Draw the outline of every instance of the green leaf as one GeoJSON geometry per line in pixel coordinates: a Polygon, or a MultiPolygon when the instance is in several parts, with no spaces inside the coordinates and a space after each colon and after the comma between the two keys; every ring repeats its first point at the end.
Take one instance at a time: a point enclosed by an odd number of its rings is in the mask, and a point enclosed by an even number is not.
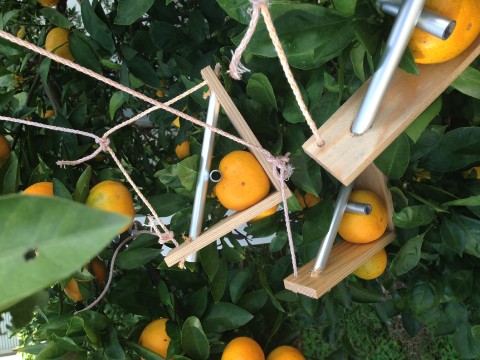
{"type": "Polygon", "coordinates": [[[277,300],[275,297],[271,288],[264,272],[260,270],[259,277],[260,283],[268,295],[272,303],[277,310],[283,313],[285,313],[285,311],[281,305],[277,300]]]}
{"type": "Polygon", "coordinates": [[[118,91],[118,92],[113,93],[110,99],[109,106],[109,113],[110,119],[114,119],[115,114],[118,109],[126,102],[127,98],[126,94],[122,91],[118,91]]]}
{"type": "Polygon", "coordinates": [[[82,174],[77,181],[75,189],[73,195],[73,199],[78,202],[83,203],[85,203],[89,193],[89,184],[91,179],[92,173],[92,168],[89,164],[86,168],[82,174]]]}
{"type": "Polygon", "coordinates": [[[119,0],[118,4],[117,13],[114,22],[118,25],[130,25],[132,24],[146,13],[150,9],[154,2],[154,0],[119,0]]]}
{"type": "Polygon", "coordinates": [[[131,249],[133,250],[128,249],[120,253],[117,257],[116,266],[122,269],[129,270],[137,268],[142,266],[153,260],[161,255],[161,249],[143,248],[131,249]]]}
{"type": "Polygon", "coordinates": [[[343,16],[350,16],[354,15],[357,2],[356,0],[333,0],[333,4],[336,11],[343,16]]]}
{"type": "Polygon", "coordinates": [[[160,82],[158,77],[156,73],[151,64],[142,57],[137,55],[130,59],[125,59],[125,63],[132,74],[144,83],[158,89],[160,86],[160,82]]]}
{"type": "Polygon", "coordinates": [[[377,158],[374,162],[377,167],[388,177],[391,179],[399,179],[404,173],[407,168],[409,162],[410,154],[410,147],[408,139],[404,132],[399,137],[392,142],[377,158]]]}
{"type": "Polygon", "coordinates": [[[420,314],[425,313],[430,310],[434,308],[440,301],[441,297],[443,293],[443,287],[441,283],[437,280],[432,278],[421,278],[413,280],[413,284],[409,285],[408,290],[408,300],[410,307],[415,313],[420,314]]]}
{"type": "Polygon", "coordinates": [[[451,86],[457,90],[467,95],[475,98],[480,100],[480,71],[471,66],[469,66],[452,82],[451,86]]]}
{"type": "Polygon", "coordinates": [[[434,220],[435,216],[435,212],[433,208],[427,205],[416,205],[410,206],[404,208],[399,212],[394,213],[393,219],[395,226],[402,228],[412,228],[424,225],[430,224],[434,220]]]}
{"type": "Polygon", "coordinates": [[[114,326],[111,326],[107,329],[104,346],[105,348],[104,355],[105,359],[110,360],[122,360],[126,359],[126,355],[119,341],[116,330],[115,330],[114,326]]]}
{"type": "Polygon", "coordinates": [[[203,327],[208,332],[223,332],[228,330],[232,330],[244,325],[253,319],[253,315],[239,307],[231,303],[219,302],[219,303],[211,305],[207,312],[202,320],[203,327]]]}
{"type": "Polygon", "coordinates": [[[327,234],[331,221],[333,214],[333,206],[332,201],[326,200],[321,202],[314,207],[307,210],[305,217],[305,221],[303,225],[303,239],[304,241],[303,245],[307,245],[319,240],[323,238],[327,234]]]}
{"type": "Polygon", "coordinates": [[[47,305],[49,300],[49,295],[47,291],[43,290],[29,296],[16,304],[9,309],[9,311],[12,317],[12,324],[14,328],[19,329],[25,327],[29,324],[33,317],[34,311],[37,307],[41,308],[47,305]]]}
{"type": "Polygon", "coordinates": [[[204,360],[208,360],[210,353],[210,348],[208,340],[203,330],[200,322],[198,318],[191,316],[183,323],[181,335],[182,343],[183,348],[187,355],[188,355],[195,359],[204,360]]]}
{"type": "Polygon", "coordinates": [[[416,143],[424,131],[433,119],[438,115],[440,111],[442,106],[442,102],[441,97],[439,97],[426,109],[405,129],[405,133],[411,138],[414,143],[416,143]]]}
{"type": "Polygon", "coordinates": [[[207,307],[208,301],[208,291],[207,286],[204,286],[188,297],[184,308],[189,309],[189,314],[191,314],[198,317],[202,317],[207,307]]]}
{"type": "Polygon", "coordinates": [[[20,178],[20,168],[18,159],[15,153],[11,152],[9,156],[5,162],[0,167],[0,194],[7,194],[16,193],[18,190],[18,186],[20,178]]]}
{"type": "Polygon", "coordinates": [[[443,136],[437,145],[422,161],[421,166],[427,170],[441,172],[449,172],[458,170],[466,167],[480,159],[480,127],[461,127],[448,132],[443,136]]]}
{"type": "Polygon", "coordinates": [[[74,58],[79,64],[96,72],[100,74],[102,73],[101,65],[98,59],[98,56],[94,49],[93,44],[90,44],[91,40],[83,34],[77,30],[73,30],[70,36],[70,42],[69,47],[72,54],[74,58]]]}
{"type": "Polygon", "coordinates": [[[224,294],[226,289],[227,277],[227,272],[228,270],[226,261],[222,258],[220,262],[218,270],[213,278],[210,283],[211,291],[214,302],[217,303],[221,300],[224,294]]]}
{"type": "MultiPolygon", "coordinates": [[[[163,194],[150,198],[149,201],[159,216],[164,217],[172,215],[187,208],[191,206],[189,199],[183,196],[173,193],[166,193],[168,194],[163,194]]],[[[149,209],[143,208],[141,213],[149,213],[149,209]]]]}
{"type": "Polygon", "coordinates": [[[472,326],[471,331],[472,335],[475,340],[480,341],[480,325],[474,325],[476,326],[472,326]]]}
{"type": "Polygon", "coordinates": [[[252,277],[252,273],[249,267],[245,269],[239,269],[235,274],[231,280],[229,288],[231,298],[233,303],[237,303],[242,296],[250,283],[252,277]]]}
{"type": "Polygon", "coordinates": [[[269,251],[272,252],[280,251],[287,244],[288,240],[288,236],[286,231],[282,230],[282,231],[277,232],[275,236],[272,239],[269,245],[269,251]]]}
{"type": "Polygon", "coordinates": [[[47,7],[43,7],[40,11],[40,12],[45,18],[47,20],[51,23],[59,27],[67,29],[69,29],[74,26],[73,25],[67,18],[55,9],[53,8],[47,7]]]}
{"type": "Polygon", "coordinates": [[[440,231],[443,242],[446,244],[459,255],[462,255],[466,245],[468,235],[465,228],[464,228],[459,216],[446,215],[442,217],[442,221],[440,231]]]}
{"type": "Polygon", "coordinates": [[[291,155],[290,162],[294,169],[292,176],[290,178],[296,187],[304,191],[312,194],[317,196],[321,191],[323,186],[322,181],[321,167],[311,158],[304,153],[298,155],[291,155]]]}
{"type": "Polygon", "coordinates": [[[53,181],[53,191],[54,195],[70,200],[72,200],[72,197],[70,193],[63,183],[59,180],[54,178],[53,181]]]}
{"type": "Polygon", "coordinates": [[[364,288],[360,284],[348,281],[348,289],[350,292],[353,301],[361,303],[373,303],[382,302],[386,301],[385,296],[382,292],[377,292],[364,288]]]}
{"type": "Polygon", "coordinates": [[[264,74],[260,73],[254,73],[250,78],[248,82],[246,90],[248,96],[257,101],[267,106],[269,106],[277,110],[277,105],[273,89],[268,79],[264,74]]]}
{"type": "Polygon", "coordinates": [[[467,323],[463,323],[457,330],[454,336],[453,342],[456,349],[460,357],[465,358],[472,359],[480,357],[480,340],[473,337],[471,324],[467,323]]]}
{"type": "Polygon", "coordinates": [[[105,49],[112,53],[114,52],[115,48],[114,42],[112,37],[112,33],[108,26],[97,16],[94,9],[90,3],[90,1],[85,1],[80,3],[81,5],[81,11],[83,24],[86,30],[92,37],[95,40],[105,49]]]}
{"type": "Polygon", "coordinates": [[[63,349],[60,345],[54,342],[48,342],[42,350],[36,355],[35,359],[40,360],[47,360],[60,358],[67,353],[67,350],[63,349]]]}
{"type": "Polygon", "coordinates": [[[448,276],[446,279],[444,295],[444,299],[442,299],[442,302],[457,303],[462,302],[469,297],[472,291],[473,281],[473,270],[460,270],[448,276]]]}
{"type": "Polygon", "coordinates": [[[134,342],[127,342],[128,345],[139,355],[144,359],[147,360],[165,360],[165,358],[150,350],[134,342]]]}
{"type": "Polygon", "coordinates": [[[243,24],[248,24],[250,21],[250,17],[248,9],[251,7],[251,2],[248,0],[217,0],[218,3],[229,16],[235,20],[243,24]]]}
{"type": "Polygon", "coordinates": [[[418,263],[420,259],[421,253],[421,249],[424,239],[424,235],[418,235],[413,238],[408,240],[401,248],[393,260],[390,268],[392,272],[395,276],[399,276],[404,274],[413,269],[418,263]]]}
{"type": "Polygon", "coordinates": [[[0,292],[2,296],[0,300],[0,310],[7,308],[24,298],[66,277],[87,262],[105,246],[130,221],[125,217],[113,213],[101,211],[70,201],[55,197],[42,197],[18,195],[0,196],[0,226],[2,233],[0,240],[0,292]],[[8,269],[16,268],[14,274],[8,269]]]}
{"type": "Polygon", "coordinates": [[[210,280],[212,280],[217,272],[219,268],[220,264],[219,256],[216,242],[215,242],[203,248],[199,251],[200,261],[203,268],[210,280]]]}
{"type": "MultiPolygon", "coordinates": [[[[352,19],[343,17],[324,7],[311,4],[284,4],[280,3],[272,6],[270,10],[277,32],[290,64],[294,67],[306,70],[316,68],[336,56],[351,43],[354,36],[352,19]]],[[[276,53],[264,22],[260,22],[246,50],[253,54],[264,57],[275,57],[276,53]]],[[[238,45],[244,35],[243,33],[233,39],[234,43],[238,45]]]]}
{"type": "Polygon", "coordinates": [[[472,196],[467,198],[461,199],[459,199],[443,203],[442,206],[479,206],[480,204],[480,195],[475,195],[477,196],[472,196]]]}

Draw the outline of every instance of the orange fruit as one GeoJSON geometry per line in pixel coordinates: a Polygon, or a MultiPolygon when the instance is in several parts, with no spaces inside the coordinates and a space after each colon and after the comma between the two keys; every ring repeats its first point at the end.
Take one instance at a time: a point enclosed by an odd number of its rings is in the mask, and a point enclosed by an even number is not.
{"type": "MultiPolygon", "coordinates": [[[[469,178],[473,178],[473,174],[477,180],[480,180],[480,166],[475,166],[477,167],[472,167],[471,169],[462,172],[463,177],[467,179],[469,178]]],[[[1,155],[0,157],[1,159],[1,155]]]]}
{"type": "Polygon", "coordinates": [[[56,6],[59,2],[61,0],[37,0],[37,1],[41,6],[46,7],[51,7],[56,6]]]}
{"type": "Polygon", "coordinates": [[[354,243],[368,243],[377,239],[385,232],[387,225],[387,210],[384,201],[376,194],[368,190],[354,190],[351,194],[349,201],[370,204],[372,209],[371,213],[368,215],[352,213],[344,213],[338,231],[339,235],[346,241],[354,243]]]}
{"type": "Polygon", "coordinates": [[[320,198],[308,192],[303,195],[300,193],[299,189],[294,189],[294,194],[297,200],[303,209],[307,208],[312,207],[319,203],[321,200],[320,198]]]}
{"type": "Polygon", "coordinates": [[[93,187],[90,191],[86,201],[86,205],[99,209],[125,215],[131,218],[130,224],[124,227],[120,232],[126,231],[130,226],[133,220],[135,213],[132,195],[126,186],[119,182],[110,180],[106,180],[99,183],[93,187]]]}
{"type": "Polygon", "coordinates": [[[39,182],[34,184],[33,184],[25,189],[22,194],[34,195],[49,196],[53,196],[53,182],[39,182]]]}
{"type": "Polygon", "coordinates": [[[164,98],[165,97],[165,93],[161,90],[157,90],[155,94],[156,96],[156,97],[160,98],[164,98]]]}
{"type": "Polygon", "coordinates": [[[275,214],[278,208],[278,205],[276,205],[269,209],[268,209],[260,214],[248,221],[250,222],[256,222],[271,215],[275,214]]]}
{"type": "Polygon", "coordinates": [[[160,318],[151,322],[145,327],[140,336],[139,340],[139,344],[161,356],[165,358],[167,354],[168,347],[170,343],[171,339],[167,333],[166,328],[166,324],[169,319],[164,318],[160,318]]]}
{"type": "Polygon", "coordinates": [[[66,59],[70,60],[74,60],[69,48],[69,39],[70,31],[64,28],[56,27],[48,32],[45,42],[45,48],[46,50],[66,59]]]}
{"type": "Polygon", "coordinates": [[[0,134],[0,165],[2,165],[9,156],[11,152],[11,148],[9,143],[7,139],[6,139],[4,135],[0,134]]]}
{"type": "Polygon", "coordinates": [[[187,140],[186,140],[180,144],[176,146],[175,151],[175,153],[179,159],[183,159],[189,156],[190,156],[190,142],[187,140]]]}
{"type": "Polygon", "coordinates": [[[247,208],[257,203],[267,196],[270,190],[270,182],[268,177],[264,170],[254,155],[247,151],[238,150],[230,153],[220,160],[219,169],[222,175],[221,179],[216,185],[215,189],[217,197],[222,205],[227,209],[239,211],[247,208]]]}
{"type": "Polygon", "coordinates": [[[433,11],[456,21],[456,26],[450,37],[446,40],[440,39],[420,29],[415,29],[409,43],[410,50],[412,51],[415,61],[422,64],[431,64],[444,62],[454,58],[465,50],[476,38],[480,32],[480,1],[476,0],[426,0],[425,7],[433,11]]]}
{"type": "Polygon", "coordinates": [[[178,128],[180,128],[180,119],[181,118],[177,117],[173,120],[172,125],[178,128]]]}
{"type": "Polygon", "coordinates": [[[385,271],[387,264],[387,255],[386,250],[383,248],[375,254],[354,271],[353,274],[358,277],[362,279],[369,280],[374,279],[378,277],[385,271]]]}
{"type": "MultiPolygon", "coordinates": [[[[91,272],[95,277],[98,285],[103,286],[105,282],[106,273],[107,269],[103,261],[98,258],[93,258],[89,264],[85,264],[84,268],[91,272]]],[[[64,288],[64,291],[68,297],[74,301],[78,302],[85,300],[78,286],[78,282],[89,282],[93,280],[79,280],[72,278],[70,280],[64,288]]]]}
{"type": "Polygon", "coordinates": [[[222,354],[221,360],[265,360],[265,356],[263,351],[259,344],[254,340],[248,337],[237,337],[229,342],[225,348],[222,354]]]}
{"type": "Polygon", "coordinates": [[[280,346],[276,348],[268,355],[267,360],[306,360],[306,359],[303,355],[297,348],[291,346],[283,345],[285,346],[280,346]]]}
{"type": "Polygon", "coordinates": [[[44,115],[44,118],[47,119],[51,118],[51,117],[55,116],[55,111],[51,109],[50,109],[46,110],[46,111],[44,115]]]}

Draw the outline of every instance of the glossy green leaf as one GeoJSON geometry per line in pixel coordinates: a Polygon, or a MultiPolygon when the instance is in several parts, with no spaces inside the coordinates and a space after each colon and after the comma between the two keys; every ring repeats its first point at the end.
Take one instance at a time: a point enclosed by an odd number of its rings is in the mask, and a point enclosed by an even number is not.
{"type": "Polygon", "coordinates": [[[0,301],[0,309],[4,309],[51,284],[66,277],[96,254],[128,223],[128,219],[123,216],[86,207],[77,203],[58,198],[15,195],[0,197],[0,226],[3,230],[0,242],[0,290],[2,294],[0,301]],[[14,274],[7,269],[17,269],[14,274]],[[8,241],[15,238],[15,242],[8,241]]]}
{"type": "Polygon", "coordinates": [[[321,167],[312,159],[305,154],[298,155],[291,155],[290,162],[294,169],[292,176],[290,178],[295,186],[305,191],[317,196],[321,192],[323,184],[322,179],[321,167]]]}
{"type": "Polygon", "coordinates": [[[333,4],[336,11],[343,16],[350,16],[354,14],[356,5],[357,5],[357,0],[333,0],[333,4]]]}
{"type": "Polygon", "coordinates": [[[421,248],[423,243],[424,237],[423,235],[419,235],[415,237],[408,240],[401,248],[393,260],[391,264],[390,268],[392,272],[395,276],[399,276],[404,274],[413,269],[418,263],[420,259],[421,255],[421,248]]]}
{"type": "Polygon", "coordinates": [[[198,318],[191,316],[184,323],[182,327],[181,337],[183,349],[185,350],[186,354],[190,356],[195,359],[204,360],[208,360],[210,353],[210,349],[208,340],[202,328],[202,326],[198,318]]]}
{"type": "Polygon", "coordinates": [[[76,62],[83,66],[100,74],[102,73],[101,65],[98,59],[98,55],[94,49],[93,44],[90,44],[91,40],[79,31],[77,30],[73,30],[70,36],[70,44],[69,48],[76,62]]]}
{"type": "MultiPolygon", "coordinates": [[[[336,56],[347,46],[351,43],[353,36],[353,23],[350,18],[343,17],[324,7],[311,4],[279,4],[272,6],[270,10],[277,32],[290,64],[294,67],[302,69],[312,69],[321,65],[336,56]]],[[[262,57],[275,57],[276,53],[269,35],[264,23],[260,21],[246,51],[262,57]]],[[[240,43],[243,33],[232,40],[236,44],[240,43]]]]}
{"type": "Polygon", "coordinates": [[[430,152],[428,156],[422,162],[423,167],[431,171],[446,172],[455,171],[467,167],[480,159],[480,127],[461,127],[445,133],[434,150],[430,152]]]}
{"type": "Polygon", "coordinates": [[[461,270],[449,275],[446,279],[444,297],[443,301],[447,301],[453,303],[459,303],[464,301],[470,295],[472,291],[473,281],[473,270],[461,270]]]}
{"type": "Polygon", "coordinates": [[[18,191],[18,187],[20,176],[20,170],[18,158],[14,152],[11,152],[7,159],[0,168],[0,194],[6,194],[15,193],[18,191]]]}
{"type": "Polygon", "coordinates": [[[452,82],[451,86],[457,90],[467,95],[475,98],[480,100],[480,71],[471,66],[469,66],[452,82]]]}
{"type": "Polygon", "coordinates": [[[416,313],[422,314],[430,310],[436,306],[440,301],[441,297],[443,293],[443,288],[441,284],[438,280],[431,278],[428,279],[420,278],[413,281],[408,288],[408,301],[411,309],[416,313]]]}
{"type": "Polygon", "coordinates": [[[92,37],[95,40],[105,49],[112,53],[113,53],[115,49],[115,45],[112,37],[112,33],[107,24],[98,17],[89,1],[79,3],[81,4],[81,9],[82,19],[85,29],[92,37]]]}
{"type": "Polygon", "coordinates": [[[269,283],[264,272],[260,270],[259,277],[260,283],[268,295],[272,303],[277,310],[283,313],[285,312],[285,311],[281,304],[276,299],[269,283]]]}
{"type": "Polygon", "coordinates": [[[402,228],[412,228],[432,223],[435,217],[435,212],[433,208],[427,205],[416,205],[410,206],[404,208],[399,212],[394,213],[393,219],[395,226],[402,228]]]}
{"type": "Polygon", "coordinates": [[[68,190],[65,186],[61,181],[57,179],[53,179],[53,191],[54,195],[70,200],[72,200],[72,196],[68,190]]]}
{"type": "Polygon", "coordinates": [[[69,29],[73,26],[72,22],[65,17],[65,16],[55,9],[53,8],[47,7],[43,7],[40,11],[41,14],[51,23],[57,26],[62,28],[69,29]]]}
{"type": "Polygon", "coordinates": [[[89,193],[89,184],[91,179],[92,173],[92,168],[89,164],[86,168],[82,174],[77,181],[75,189],[73,195],[73,199],[78,202],[83,203],[85,203],[89,193]]]}
{"type": "Polygon", "coordinates": [[[228,269],[227,267],[226,260],[222,258],[220,261],[219,267],[210,283],[211,292],[214,302],[217,303],[222,299],[226,289],[227,283],[227,273],[228,269]]]}
{"type": "Polygon", "coordinates": [[[185,308],[189,309],[189,313],[197,317],[201,318],[205,312],[208,304],[208,291],[207,286],[204,286],[188,297],[185,308]]]}
{"type": "Polygon", "coordinates": [[[150,350],[134,342],[128,342],[128,345],[139,355],[144,359],[147,360],[165,360],[165,358],[150,350]]]}
{"type": "Polygon", "coordinates": [[[474,325],[476,326],[472,326],[471,331],[472,335],[475,340],[480,341],[480,325],[474,325]]]}
{"type": "Polygon", "coordinates": [[[456,332],[454,336],[453,342],[456,349],[460,357],[464,358],[473,359],[480,357],[480,340],[473,337],[471,325],[467,322],[459,327],[456,332]]]}
{"type": "Polygon", "coordinates": [[[407,168],[409,162],[410,154],[410,147],[408,139],[406,135],[403,132],[399,137],[392,142],[375,160],[375,164],[385,175],[391,179],[399,179],[404,173],[407,168]]]}
{"type": "Polygon", "coordinates": [[[249,24],[251,16],[249,15],[248,10],[251,6],[251,2],[248,0],[217,0],[218,4],[223,8],[230,17],[243,24],[249,24]]]}
{"type": "Polygon", "coordinates": [[[239,307],[231,303],[219,302],[219,303],[211,305],[204,317],[202,319],[203,326],[206,332],[222,332],[240,327],[252,320],[253,315],[239,307]]]}
{"type": "Polygon", "coordinates": [[[447,245],[459,255],[462,255],[466,245],[467,241],[467,237],[472,236],[466,231],[468,231],[463,224],[459,215],[455,216],[450,215],[442,216],[442,221],[440,230],[442,238],[446,245],[447,245]]]}
{"type": "Polygon", "coordinates": [[[447,202],[442,204],[442,206],[480,206],[480,195],[475,195],[477,196],[472,196],[467,198],[454,200],[447,202]]]}
{"type": "Polygon", "coordinates": [[[304,245],[307,245],[324,238],[323,237],[327,234],[331,221],[333,214],[333,203],[329,200],[325,200],[316,206],[310,209],[306,212],[305,221],[303,225],[303,235],[304,245]]]}
{"type": "Polygon", "coordinates": [[[133,250],[128,249],[122,252],[117,256],[116,265],[117,266],[122,269],[129,270],[137,268],[146,264],[161,255],[161,249],[143,248],[131,249],[133,250]]]}
{"type": "Polygon", "coordinates": [[[9,309],[10,314],[12,317],[12,326],[17,329],[19,329],[27,326],[34,316],[34,312],[38,306],[38,308],[42,308],[48,304],[49,299],[49,295],[47,291],[43,290],[27,297],[16,304],[9,309]]]}
{"type": "Polygon", "coordinates": [[[277,110],[277,105],[273,89],[268,78],[264,74],[260,73],[254,73],[249,79],[247,85],[247,95],[253,99],[263,104],[271,107],[277,110]]]}
{"type": "Polygon", "coordinates": [[[213,279],[218,270],[220,265],[220,261],[217,246],[215,242],[203,248],[198,252],[201,264],[205,272],[211,281],[213,279]]]}
{"type": "MultiPolygon", "coordinates": [[[[159,216],[166,217],[174,214],[191,206],[191,203],[189,199],[183,196],[173,193],[168,193],[155,196],[149,199],[149,201],[159,216]]],[[[147,208],[143,208],[141,213],[149,213],[149,210],[147,208]]]]}
{"type": "Polygon", "coordinates": [[[114,23],[118,25],[130,25],[132,24],[146,13],[150,9],[154,2],[154,0],[119,0],[118,4],[117,13],[114,23]]]}
{"type": "Polygon", "coordinates": [[[350,292],[353,301],[361,303],[371,303],[382,302],[386,300],[384,294],[380,292],[377,292],[367,289],[359,284],[352,282],[348,282],[348,288],[350,292]]]}
{"type": "Polygon", "coordinates": [[[113,93],[110,99],[109,106],[109,111],[110,119],[114,119],[115,114],[120,107],[126,102],[127,98],[126,94],[122,91],[118,91],[118,92],[113,93]]]}
{"type": "Polygon", "coordinates": [[[132,74],[144,83],[154,88],[160,88],[160,82],[158,76],[153,68],[151,64],[142,57],[138,55],[130,59],[125,59],[128,68],[132,74]]]}
{"type": "Polygon", "coordinates": [[[244,293],[251,281],[252,275],[250,268],[245,269],[239,269],[235,274],[231,280],[229,288],[231,298],[233,303],[237,303],[244,293]]]}
{"type": "Polygon", "coordinates": [[[429,106],[405,129],[405,133],[411,138],[414,143],[416,143],[426,128],[434,118],[438,115],[440,111],[442,106],[442,102],[441,97],[439,97],[429,106]]]}

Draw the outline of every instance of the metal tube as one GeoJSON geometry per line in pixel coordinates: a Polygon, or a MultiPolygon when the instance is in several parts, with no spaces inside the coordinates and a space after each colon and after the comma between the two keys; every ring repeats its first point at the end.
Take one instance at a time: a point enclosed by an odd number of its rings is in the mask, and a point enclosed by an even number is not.
{"type": "Polygon", "coordinates": [[[338,196],[335,203],[333,217],[328,231],[326,235],[323,240],[318,252],[312,272],[312,277],[317,273],[321,272],[325,269],[331,249],[333,245],[340,223],[346,208],[347,203],[351,193],[353,184],[346,186],[342,186],[338,196]]]}
{"type": "MultiPolygon", "coordinates": [[[[452,19],[443,16],[426,8],[424,8],[420,15],[416,25],[416,27],[429,33],[443,40],[445,40],[449,38],[456,26],[456,21],[452,19]]],[[[402,1],[394,0],[385,1],[381,0],[377,2],[377,4],[382,12],[394,16],[398,14],[402,1]]]]}
{"type": "MultiPolygon", "coordinates": [[[[210,169],[214,143],[214,133],[207,128],[204,131],[199,170],[193,206],[191,223],[190,225],[189,236],[192,240],[199,236],[202,230],[204,210],[210,175],[210,169]]],[[[217,126],[218,117],[220,108],[220,104],[215,93],[211,92],[207,113],[206,124],[213,126],[217,126]]],[[[186,258],[188,262],[197,262],[197,253],[193,253],[186,258]]]]}
{"type": "Polygon", "coordinates": [[[426,0],[405,0],[401,6],[388,39],[378,68],[372,77],[371,81],[356,117],[352,124],[351,131],[354,135],[361,135],[371,127],[387,88],[407,46],[418,19],[426,0]]]}
{"type": "Polygon", "coordinates": [[[349,201],[346,205],[345,212],[359,214],[365,215],[369,215],[371,213],[372,209],[371,205],[366,203],[350,202],[349,201]]]}

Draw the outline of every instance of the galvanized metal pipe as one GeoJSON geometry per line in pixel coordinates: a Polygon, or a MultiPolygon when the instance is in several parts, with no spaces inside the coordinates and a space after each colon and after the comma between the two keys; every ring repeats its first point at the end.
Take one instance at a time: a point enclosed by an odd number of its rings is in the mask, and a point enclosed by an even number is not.
{"type": "Polygon", "coordinates": [[[405,0],[401,6],[388,39],[378,68],[372,77],[371,81],[356,117],[352,124],[351,131],[354,135],[360,135],[364,133],[371,127],[376,116],[383,98],[394,73],[397,68],[410,39],[426,0],[405,0]]]}
{"type": "MultiPolygon", "coordinates": [[[[416,27],[429,33],[445,41],[452,33],[456,25],[456,21],[428,9],[424,8],[421,13],[417,22],[416,27]]],[[[385,13],[394,16],[398,14],[402,1],[400,0],[390,0],[388,1],[382,0],[377,1],[377,6],[385,13]]]]}
{"type": "Polygon", "coordinates": [[[346,205],[345,212],[359,214],[365,215],[369,215],[371,213],[372,209],[371,205],[370,204],[355,202],[348,202],[346,205]]]}
{"type": "Polygon", "coordinates": [[[331,250],[342,218],[344,213],[346,209],[347,203],[351,193],[353,184],[346,186],[342,186],[338,196],[335,203],[333,217],[328,231],[322,242],[317,255],[312,272],[312,276],[313,274],[321,272],[325,269],[328,259],[331,250]]]}
{"type": "MultiPolygon", "coordinates": [[[[193,205],[192,218],[189,231],[189,237],[193,240],[201,234],[202,228],[205,205],[210,175],[210,169],[213,151],[214,141],[214,133],[207,128],[205,128],[203,138],[200,163],[196,188],[193,205]]],[[[217,126],[219,112],[220,108],[220,104],[215,93],[211,91],[207,113],[206,124],[213,126],[217,126]]],[[[197,253],[193,253],[186,258],[188,262],[197,262],[197,253]]]]}

